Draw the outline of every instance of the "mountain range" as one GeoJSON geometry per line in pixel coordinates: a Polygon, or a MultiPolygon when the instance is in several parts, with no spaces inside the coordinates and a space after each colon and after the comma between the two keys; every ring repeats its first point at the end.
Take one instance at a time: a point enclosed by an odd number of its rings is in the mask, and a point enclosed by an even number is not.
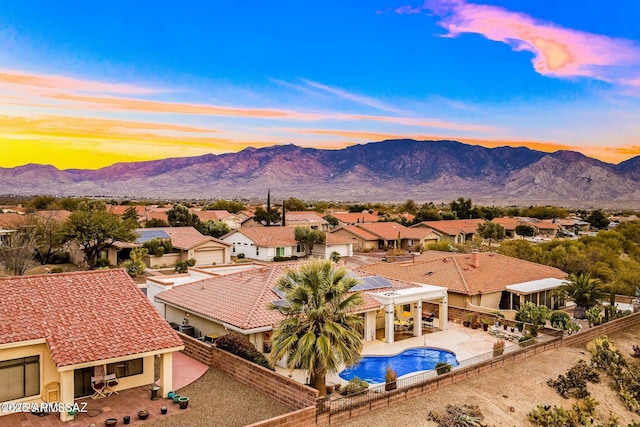
{"type": "Polygon", "coordinates": [[[210,199],[215,198],[264,198],[268,188],[276,198],[296,197],[305,200],[365,201],[403,201],[410,198],[419,201],[447,202],[460,197],[471,198],[475,203],[502,205],[554,204],[569,207],[600,207],[635,208],[640,205],[640,155],[618,164],[611,164],[571,151],[543,152],[521,147],[488,148],[451,141],[419,141],[402,139],[368,143],[335,150],[304,148],[293,145],[280,145],[257,149],[250,147],[236,153],[167,159],[141,162],[119,163],[96,170],[71,169],[61,170],[49,165],[29,164],[12,168],[0,168],[0,194],[26,195],[45,194],[60,196],[90,196],[175,199],[186,198],[210,199]]]}

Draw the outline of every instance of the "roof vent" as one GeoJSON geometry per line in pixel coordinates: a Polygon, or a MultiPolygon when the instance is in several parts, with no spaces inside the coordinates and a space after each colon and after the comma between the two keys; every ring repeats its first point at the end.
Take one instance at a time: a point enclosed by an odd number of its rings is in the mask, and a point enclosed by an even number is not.
{"type": "Polygon", "coordinates": [[[423,274],[426,276],[430,276],[434,274],[435,272],[433,271],[429,271],[423,274]]]}

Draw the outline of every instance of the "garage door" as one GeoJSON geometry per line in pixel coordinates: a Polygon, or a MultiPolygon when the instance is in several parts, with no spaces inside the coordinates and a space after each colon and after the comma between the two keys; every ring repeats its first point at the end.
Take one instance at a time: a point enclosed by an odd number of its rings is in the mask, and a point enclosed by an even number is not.
{"type": "Polygon", "coordinates": [[[212,250],[196,250],[194,254],[195,256],[197,266],[213,265],[214,261],[217,264],[224,264],[224,250],[220,249],[214,249],[212,250]]]}

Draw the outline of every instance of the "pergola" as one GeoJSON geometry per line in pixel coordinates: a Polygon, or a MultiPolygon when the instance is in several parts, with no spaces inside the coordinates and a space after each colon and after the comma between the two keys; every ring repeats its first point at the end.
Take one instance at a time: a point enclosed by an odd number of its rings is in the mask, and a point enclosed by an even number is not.
{"type": "Polygon", "coordinates": [[[371,293],[369,294],[384,306],[385,320],[385,342],[390,343],[394,342],[395,307],[398,305],[410,305],[411,309],[411,316],[414,320],[413,334],[417,337],[422,336],[422,305],[423,301],[436,302],[439,304],[439,310],[438,317],[440,330],[447,330],[448,308],[447,288],[439,286],[414,283],[420,287],[404,289],[398,289],[381,293],[371,293]]]}

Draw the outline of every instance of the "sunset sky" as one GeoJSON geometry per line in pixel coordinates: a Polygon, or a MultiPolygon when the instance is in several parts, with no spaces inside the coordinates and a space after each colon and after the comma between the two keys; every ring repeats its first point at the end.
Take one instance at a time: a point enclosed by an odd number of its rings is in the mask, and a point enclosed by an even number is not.
{"type": "Polygon", "coordinates": [[[640,2],[631,0],[577,0],[425,1],[390,0],[301,2],[285,1],[43,1],[3,0],[0,6],[0,167],[12,167],[29,163],[51,164],[59,168],[97,168],[120,162],[238,151],[248,146],[258,147],[291,143],[306,147],[333,148],[393,138],[450,139],[491,147],[506,145],[523,146],[546,151],[571,149],[615,164],[640,153],[640,2]]]}

